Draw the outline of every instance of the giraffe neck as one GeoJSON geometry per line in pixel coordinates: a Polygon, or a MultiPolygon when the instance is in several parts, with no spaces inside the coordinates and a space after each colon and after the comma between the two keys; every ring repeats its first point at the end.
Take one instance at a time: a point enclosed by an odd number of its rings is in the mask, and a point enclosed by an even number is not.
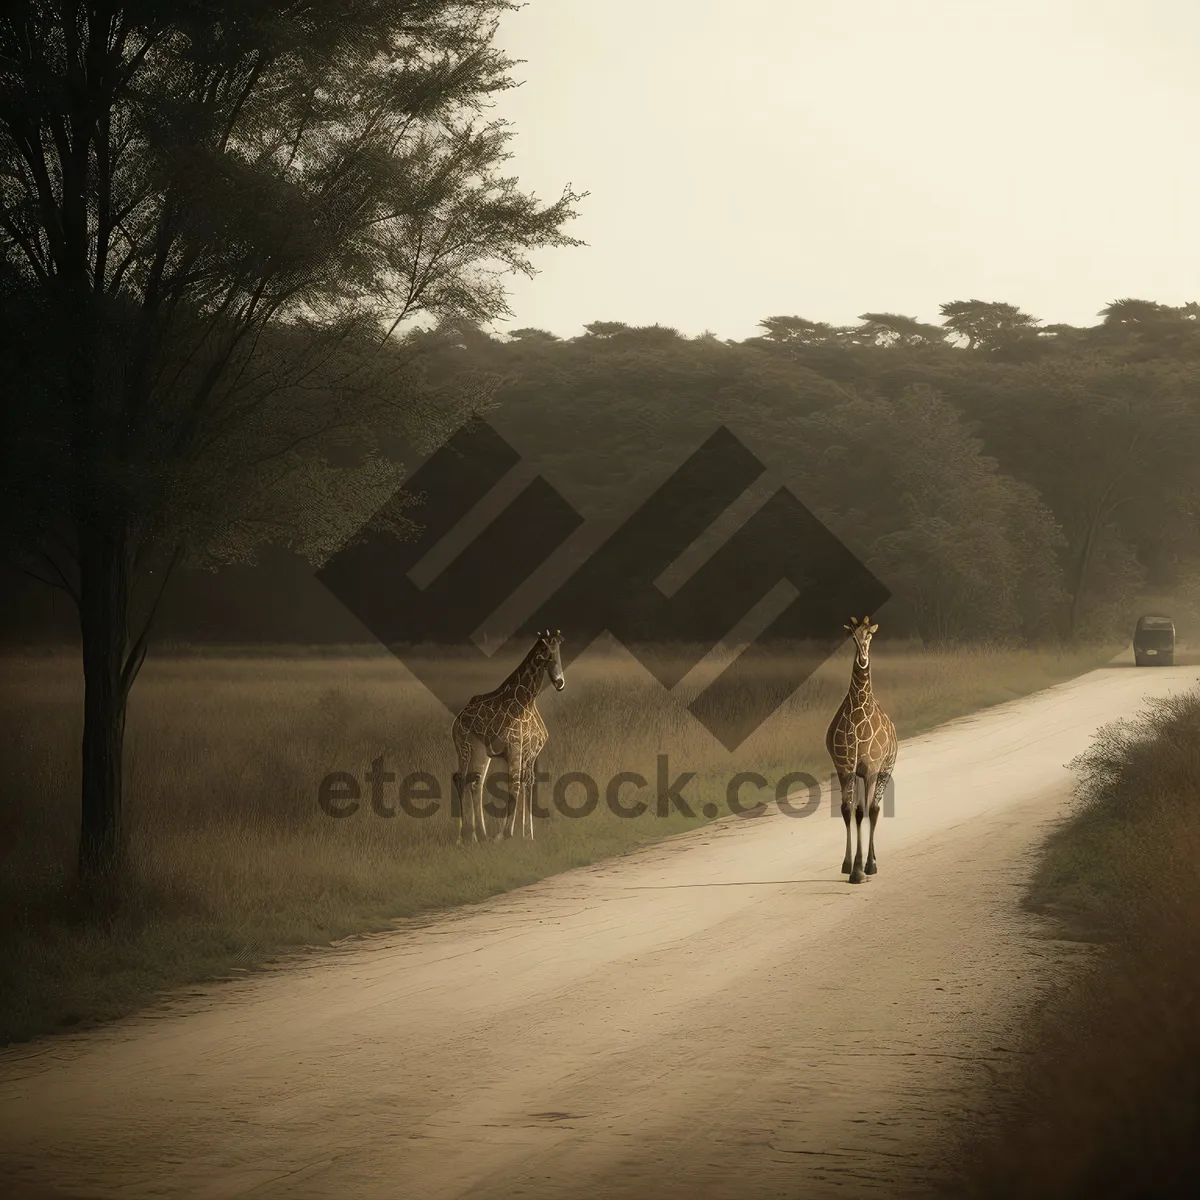
{"type": "Polygon", "coordinates": [[[511,693],[520,693],[534,699],[540,692],[545,682],[546,664],[545,659],[538,657],[536,645],[521,663],[501,685],[501,690],[511,693]]]}
{"type": "Polygon", "coordinates": [[[861,652],[856,650],[855,660],[852,675],[849,694],[855,707],[868,705],[873,699],[871,683],[869,658],[864,656],[861,652]]]}

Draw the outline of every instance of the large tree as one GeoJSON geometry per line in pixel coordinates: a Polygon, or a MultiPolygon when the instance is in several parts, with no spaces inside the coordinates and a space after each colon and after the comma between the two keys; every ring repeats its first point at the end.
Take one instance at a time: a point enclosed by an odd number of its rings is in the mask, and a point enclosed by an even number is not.
{"type": "Polygon", "coordinates": [[[940,307],[944,327],[952,333],[964,339],[968,349],[994,350],[1003,348],[1021,336],[1031,334],[1039,324],[1039,320],[1006,302],[989,302],[974,299],[944,303],[940,307]]]}
{"type": "Polygon", "coordinates": [[[1145,361],[1162,356],[1195,357],[1200,348],[1200,306],[1193,302],[1178,307],[1132,298],[1114,300],[1099,312],[1104,322],[1094,330],[1096,344],[1123,351],[1133,361],[1145,361]]]}
{"type": "Polygon", "coordinates": [[[891,313],[863,313],[858,319],[864,323],[854,331],[854,339],[865,345],[889,347],[896,346],[909,347],[913,346],[944,345],[946,340],[946,330],[921,322],[915,318],[891,313]]]}
{"type": "Polygon", "coordinates": [[[844,337],[849,332],[846,328],[833,326],[825,322],[814,322],[798,316],[776,315],[761,320],[758,324],[765,331],[762,336],[770,341],[804,346],[826,344],[844,337]]]}
{"type": "MultiPolygon", "coordinates": [[[[503,273],[530,270],[531,249],[574,242],[563,234],[576,194],[542,205],[502,171],[509,129],[479,117],[489,98],[511,86],[511,62],[492,45],[505,0],[18,0],[0,9],[0,310],[5,366],[4,534],[27,550],[37,548],[42,577],[70,592],[78,603],[85,683],[80,867],[86,879],[110,877],[120,858],[123,729],[127,696],[140,666],[158,590],[173,566],[269,527],[276,510],[264,497],[286,498],[298,519],[319,519],[334,462],[316,452],[332,442],[362,463],[372,429],[391,405],[398,426],[420,426],[411,404],[429,400],[387,339],[421,311],[481,321],[505,314],[503,273]]],[[[391,485],[386,462],[353,476],[367,487],[391,485]]]]}

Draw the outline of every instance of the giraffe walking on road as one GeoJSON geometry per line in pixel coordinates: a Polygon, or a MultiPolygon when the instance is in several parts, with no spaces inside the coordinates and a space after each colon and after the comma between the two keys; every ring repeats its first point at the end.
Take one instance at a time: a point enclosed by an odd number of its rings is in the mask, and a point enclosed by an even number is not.
{"type": "Polygon", "coordinates": [[[533,840],[532,798],[537,759],[549,736],[535,703],[548,675],[557,692],[566,685],[559,651],[563,640],[561,631],[538,633],[537,641],[523,661],[495,691],[473,697],[456,718],[451,731],[460,767],[453,780],[461,801],[460,839],[468,845],[487,838],[483,801],[484,784],[492,758],[505,757],[508,763],[510,805],[504,837],[512,837],[519,814],[522,822],[522,836],[533,840]]]}
{"type": "Polygon", "coordinates": [[[842,868],[852,884],[862,883],[877,872],[874,837],[881,799],[885,795],[898,752],[898,742],[894,725],[877,703],[872,693],[869,654],[871,639],[878,628],[866,616],[860,624],[853,616],[850,624],[843,627],[855,638],[856,654],[849,690],[828,730],[826,744],[836,770],[841,788],[841,810],[846,826],[846,850],[842,868]],[[861,827],[865,809],[869,814],[870,830],[868,851],[864,867],[861,827]],[[857,845],[852,864],[850,824],[852,808],[856,827],[857,845]],[[864,797],[860,804],[856,797],[856,777],[864,779],[864,797]]]}

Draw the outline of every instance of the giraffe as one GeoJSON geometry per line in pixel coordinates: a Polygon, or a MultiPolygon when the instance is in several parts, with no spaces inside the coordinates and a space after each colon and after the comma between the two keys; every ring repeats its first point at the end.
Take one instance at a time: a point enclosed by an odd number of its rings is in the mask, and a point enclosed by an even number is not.
{"type": "Polygon", "coordinates": [[[484,782],[492,759],[503,756],[508,761],[510,805],[504,837],[513,837],[518,814],[522,817],[522,837],[533,839],[532,799],[537,759],[549,736],[535,701],[543,686],[547,672],[557,692],[566,686],[560,655],[561,631],[539,633],[533,647],[521,663],[496,690],[472,697],[453,723],[452,734],[460,769],[452,777],[461,802],[460,839],[468,845],[487,838],[483,801],[484,782]]]}
{"type": "Polygon", "coordinates": [[[846,826],[846,850],[842,868],[852,884],[864,883],[877,871],[874,838],[881,798],[885,795],[898,752],[898,742],[894,725],[877,703],[872,693],[869,657],[870,642],[878,627],[865,616],[860,624],[853,616],[849,625],[843,626],[855,639],[856,653],[849,690],[827,732],[826,745],[837,772],[841,788],[841,810],[846,826]],[[865,810],[870,814],[870,839],[864,868],[861,825],[865,810]],[[852,865],[850,824],[853,807],[857,838],[856,852],[852,865]],[[862,804],[856,801],[855,782],[859,775],[866,785],[862,804]]]}

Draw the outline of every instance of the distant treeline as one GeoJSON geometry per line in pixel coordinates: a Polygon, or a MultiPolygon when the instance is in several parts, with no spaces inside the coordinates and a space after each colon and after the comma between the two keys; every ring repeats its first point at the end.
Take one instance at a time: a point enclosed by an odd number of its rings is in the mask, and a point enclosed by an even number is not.
{"type": "Polygon", "coordinates": [[[893,593],[896,617],[927,640],[1105,635],[1127,623],[1139,592],[1168,592],[1186,584],[1200,562],[1200,305],[1174,307],[1123,299],[1106,307],[1096,327],[1044,326],[1012,305],[969,301],[944,304],[942,327],[887,313],[865,313],[859,325],[839,328],[787,315],[764,319],[762,335],[739,342],[681,335],[672,328],[595,321],[574,339],[525,328],[499,339],[463,323],[447,323],[431,334],[441,370],[482,369],[498,376],[496,424],[557,483],[588,502],[591,516],[628,512],[630,485],[661,480],[717,424],[726,424],[771,465],[783,464],[790,488],[878,573],[893,593]]]}
{"type": "MultiPolygon", "coordinates": [[[[1043,324],[1011,305],[970,300],[943,305],[941,326],[887,313],[865,313],[857,325],[837,327],[789,315],[762,320],[762,335],[739,341],[683,336],[671,328],[599,320],[571,339],[528,328],[493,337],[468,321],[451,321],[408,335],[400,348],[413,356],[423,393],[450,395],[459,386],[491,400],[488,416],[519,451],[592,520],[617,522],[720,424],[731,428],[891,589],[890,631],[937,641],[961,638],[1040,640],[1108,635],[1129,623],[1141,593],[1165,594],[1190,584],[1200,565],[1200,306],[1170,307],[1139,300],[1114,301],[1091,328],[1043,324]]],[[[366,634],[316,582],[304,559],[279,549],[259,557],[264,566],[181,571],[162,608],[159,636],[219,641],[348,642],[366,634]]],[[[3,621],[10,628],[48,630],[45,600],[12,588],[3,621]]],[[[65,604],[52,624],[63,634],[75,621],[65,604]]],[[[408,455],[400,436],[394,454],[408,455]]]]}

